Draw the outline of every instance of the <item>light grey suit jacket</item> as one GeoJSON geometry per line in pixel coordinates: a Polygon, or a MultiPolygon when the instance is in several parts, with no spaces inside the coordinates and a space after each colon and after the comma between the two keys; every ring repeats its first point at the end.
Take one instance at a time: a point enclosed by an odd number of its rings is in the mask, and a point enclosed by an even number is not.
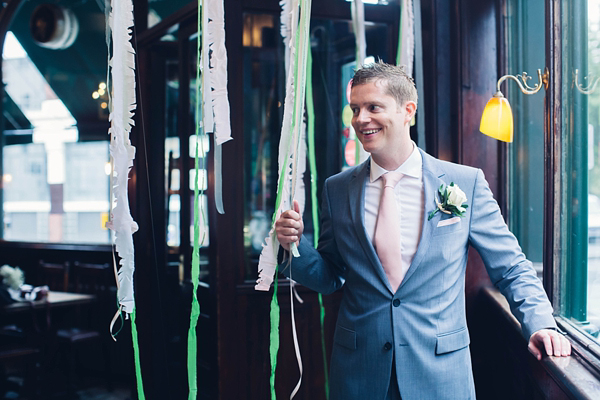
{"type": "Polygon", "coordinates": [[[342,303],[339,310],[332,351],[330,389],[331,399],[385,399],[394,359],[399,389],[404,400],[423,399],[470,399],[475,397],[469,348],[470,341],[466,323],[464,282],[469,244],[476,248],[481,255],[492,281],[506,297],[527,338],[538,329],[556,327],[551,306],[530,262],[525,258],[516,239],[508,229],[481,170],[441,161],[421,152],[423,159],[423,177],[425,200],[425,215],[418,249],[401,285],[394,294],[364,226],[364,192],[369,169],[369,161],[329,178],[324,184],[320,239],[317,252],[304,237],[299,244],[300,257],[292,260],[292,279],[321,293],[331,293],[345,285],[342,303]],[[453,181],[467,194],[469,208],[459,223],[437,227],[438,221],[451,217],[440,212],[428,222],[427,214],[435,208],[434,195],[441,184],[449,185],[453,181]]]}

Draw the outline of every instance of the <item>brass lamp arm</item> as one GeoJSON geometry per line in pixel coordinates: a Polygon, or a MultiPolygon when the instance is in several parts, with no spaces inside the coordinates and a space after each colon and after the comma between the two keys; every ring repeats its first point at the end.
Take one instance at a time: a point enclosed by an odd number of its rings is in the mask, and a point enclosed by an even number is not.
{"type": "Polygon", "coordinates": [[[600,78],[591,75],[587,77],[584,77],[584,81],[592,82],[586,87],[582,87],[584,86],[578,82],[578,76],[579,72],[578,69],[575,69],[574,76],[574,82],[575,86],[581,93],[589,95],[595,91],[597,85],[600,78]]]}
{"type": "Polygon", "coordinates": [[[508,79],[514,80],[518,85],[521,91],[525,94],[531,95],[537,93],[542,87],[547,88],[548,86],[548,81],[549,73],[547,69],[545,71],[543,75],[540,68],[537,70],[538,76],[538,82],[532,87],[527,84],[527,80],[533,78],[525,72],[519,75],[505,75],[500,78],[497,83],[497,92],[500,92],[500,87],[501,83],[508,79]]]}

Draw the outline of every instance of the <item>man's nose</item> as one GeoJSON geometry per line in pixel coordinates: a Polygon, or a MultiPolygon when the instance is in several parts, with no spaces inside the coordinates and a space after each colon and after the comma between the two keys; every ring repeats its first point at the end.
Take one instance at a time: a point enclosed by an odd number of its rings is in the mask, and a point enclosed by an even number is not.
{"type": "Polygon", "coordinates": [[[369,121],[370,117],[369,113],[365,110],[359,110],[355,117],[355,121],[360,124],[361,123],[365,123],[369,121]]]}

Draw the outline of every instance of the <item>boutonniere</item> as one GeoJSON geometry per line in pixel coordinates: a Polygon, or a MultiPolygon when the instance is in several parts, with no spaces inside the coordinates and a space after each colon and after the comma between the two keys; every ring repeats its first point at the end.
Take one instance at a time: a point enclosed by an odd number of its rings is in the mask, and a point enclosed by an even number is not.
{"type": "Polygon", "coordinates": [[[442,184],[438,190],[440,200],[439,202],[436,195],[435,199],[437,208],[429,213],[428,220],[430,220],[434,217],[436,213],[440,211],[446,214],[463,217],[465,212],[468,207],[466,203],[467,199],[466,195],[458,186],[452,182],[447,186],[442,184]]]}

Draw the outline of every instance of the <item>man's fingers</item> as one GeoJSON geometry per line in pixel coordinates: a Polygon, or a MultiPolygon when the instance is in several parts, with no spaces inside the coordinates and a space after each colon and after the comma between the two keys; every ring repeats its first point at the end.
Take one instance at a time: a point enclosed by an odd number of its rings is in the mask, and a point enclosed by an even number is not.
{"type": "Polygon", "coordinates": [[[300,213],[294,210],[287,210],[281,214],[280,219],[287,219],[296,221],[300,221],[301,219],[300,213]]]}
{"type": "Polygon", "coordinates": [[[570,342],[564,335],[557,333],[558,340],[560,343],[560,351],[559,355],[562,356],[570,356],[571,354],[571,344],[570,342]]]}
{"type": "Polygon", "coordinates": [[[303,230],[303,222],[300,213],[300,209],[298,201],[294,200],[292,210],[288,210],[282,213],[275,223],[275,230],[277,234],[277,237],[281,245],[287,250],[289,250],[289,243],[299,243],[303,230]]]}
{"type": "Polygon", "coordinates": [[[562,356],[569,356],[571,353],[571,345],[568,339],[562,335],[560,335],[560,338],[562,342],[562,356]]]}
{"type": "Polygon", "coordinates": [[[542,356],[542,347],[547,355],[558,357],[566,357],[571,355],[571,342],[564,336],[555,330],[543,329],[536,332],[531,336],[528,347],[529,351],[539,360],[542,356]]]}
{"type": "Polygon", "coordinates": [[[547,334],[543,334],[542,338],[544,347],[547,355],[553,355],[552,341],[549,335],[547,334]]]}
{"type": "Polygon", "coordinates": [[[289,228],[281,228],[279,232],[284,236],[290,237],[293,236],[298,236],[299,232],[297,228],[291,227],[289,228]]]}
{"type": "Polygon", "coordinates": [[[541,360],[541,353],[531,340],[528,345],[528,350],[529,350],[531,354],[533,354],[536,359],[541,360]]]}
{"type": "Polygon", "coordinates": [[[552,335],[551,333],[551,338],[553,349],[553,355],[558,357],[562,355],[562,341],[560,335],[557,333],[553,333],[552,335]]]}
{"type": "Polygon", "coordinates": [[[298,221],[293,219],[287,218],[281,218],[276,221],[276,227],[284,229],[291,228],[299,229],[301,225],[302,224],[298,221]]]}
{"type": "Polygon", "coordinates": [[[276,228],[294,228],[299,229],[302,224],[301,220],[300,220],[294,216],[299,215],[294,211],[288,210],[279,217],[276,222],[276,228]]]}
{"type": "Polygon", "coordinates": [[[293,203],[293,208],[295,212],[299,215],[300,215],[300,209],[299,202],[296,200],[294,200],[293,203]]]}

